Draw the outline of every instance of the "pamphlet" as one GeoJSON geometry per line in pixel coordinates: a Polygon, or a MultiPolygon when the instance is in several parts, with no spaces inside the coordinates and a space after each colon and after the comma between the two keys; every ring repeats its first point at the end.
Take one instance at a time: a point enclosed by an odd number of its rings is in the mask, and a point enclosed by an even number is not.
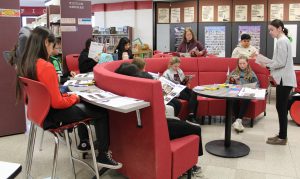
{"type": "Polygon", "coordinates": [[[94,80],[69,80],[65,82],[64,85],[65,86],[85,86],[94,85],[94,80]]]}
{"type": "Polygon", "coordinates": [[[245,97],[252,97],[258,99],[265,99],[266,91],[266,89],[257,89],[259,88],[254,89],[246,87],[243,87],[240,91],[238,95],[238,96],[245,97]]]}
{"type": "Polygon", "coordinates": [[[88,58],[92,58],[93,59],[97,57],[98,55],[99,57],[101,52],[102,53],[104,45],[102,43],[92,42],[91,43],[89,50],[88,58]]]}
{"type": "Polygon", "coordinates": [[[84,79],[94,79],[94,73],[90,72],[92,73],[81,73],[74,76],[73,79],[79,79],[77,80],[84,79]]]}
{"type": "Polygon", "coordinates": [[[169,80],[163,77],[160,77],[159,80],[161,81],[163,93],[164,101],[165,105],[166,104],[171,101],[174,97],[179,96],[180,92],[185,88],[186,88],[186,86],[178,84],[176,84],[169,80]]]}

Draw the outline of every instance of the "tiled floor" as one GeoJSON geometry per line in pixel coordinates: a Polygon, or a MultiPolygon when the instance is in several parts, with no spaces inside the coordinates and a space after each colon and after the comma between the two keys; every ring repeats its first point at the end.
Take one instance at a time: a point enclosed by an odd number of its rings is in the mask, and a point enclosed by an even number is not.
{"type": "MultiPolygon", "coordinates": [[[[288,126],[288,145],[284,146],[277,146],[267,145],[265,141],[267,137],[272,136],[278,132],[278,120],[273,97],[271,103],[267,105],[267,116],[264,118],[262,114],[256,121],[253,128],[249,128],[249,121],[244,121],[246,128],[244,132],[239,134],[232,131],[232,139],[241,141],[249,146],[251,150],[249,155],[238,159],[229,159],[217,157],[209,154],[205,151],[203,156],[199,158],[199,163],[203,168],[204,179],[300,179],[300,127],[296,126],[294,122],[290,120],[288,126]]],[[[20,163],[24,163],[27,144],[27,135],[23,134],[0,138],[0,160],[20,163]]],[[[45,178],[50,176],[51,170],[51,163],[53,155],[53,144],[50,135],[46,133],[44,140],[44,147],[43,151],[36,151],[32,169],[32,175],[36,178],[45,178]]],[[[212,140],[224,138],[224,123],[220,123],[218,117],[211,125],[202,125],[202,131],[204,144],[212,140]]],[[[65,144],[60,146],[58,165],[58,174],[59,178],[72,178],[68,155],[67,156],[65,144]]],[[[77,178],[92,178],[92,173],[84,168],[80,164],[76,164],[77,178]]],[[[114,171],[109,171],[104,174],[104,179],[122,179],[127,178],[114,171]]],[[[16,178],[23,178],[22,173],[16,178]]],[[[275,94],[274,89],[272,94],[275,94]]]]}

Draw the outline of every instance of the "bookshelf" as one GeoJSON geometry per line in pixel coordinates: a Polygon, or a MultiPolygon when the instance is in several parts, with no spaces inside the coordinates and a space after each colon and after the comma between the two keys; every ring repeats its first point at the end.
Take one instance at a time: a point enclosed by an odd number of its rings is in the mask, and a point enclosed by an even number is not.
{"type": "Polygon", "coordinates": [[[48,5],[47,12],[48,28],[52,31],[56,38],[61,38],[61,30],[60,25],[61,27],[60,21],[61,17],[60,12],[60,6],[54,5],[50,5],[49,7],[48,5]]]}
{"type": "Polygon", "coordinates": [[[105,46],[108,54],[109,53],[114,53],[114,50],[118,43],[121,38],[126,37],[132,42],[132,27],[126,26],[122,27],[116,28],[115,27],[105,28],[99,28],[99,30],[95,29],[94,30],[92,35],[94,40],[99,43],[103,43],[105,46]]]}

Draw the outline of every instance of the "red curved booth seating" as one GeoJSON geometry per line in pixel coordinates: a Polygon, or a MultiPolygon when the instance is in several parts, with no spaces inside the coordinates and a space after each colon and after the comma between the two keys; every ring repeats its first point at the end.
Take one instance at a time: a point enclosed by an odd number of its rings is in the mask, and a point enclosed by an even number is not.
{"type": "MultiPolygon", "coordinates": [[[[202,85],[218,83],[224,83],[226,79],[226,75],[229,67],[230,71],[231,71],[236,67],[237,59],[233,58],[224,58],[212,57],[206,58],[201,57],[197,58],[181,58],[181,69],[187,74],[191,74],[196,75],[191,82],[191,87],[202,85]]],[[[198,116],[225,116],[225,112],[226,106],[225,100],[208,98],[198,96],[198,116]]],[[[152,58],[150,59],[146,59],[147,64],[146,67],[146,71],[163,74],[168,65],[169,58],[152,58]]],[[[255,118],[266,110],[266,100],[252,100],[250,107],[245,116],[251,119],[251,128],[255,118]]],[[[260,83],[260,87],[267,89],[269,82],[268,78],[269,74],[268,70],[259,66],[252,60],[250,60],[250,64],[252,68],[258,77],[260,83]]],[[[179,115],[181,119],[188,115],[187,102],[182,100],[183,103],[181,111],[179,115]]]]}
{"type": "Polygon", "coordinates": [[[78,59],[80,54],[70,54],[66,56],[66,63],[69,71],[73,71],[77,73],[76,74],[80,73],[79,68],[79,61],[78,59]]]}
{"type": "MultiPolygon", "coordinates": [[[[295,123],[300,126],[300,101],[295,101],[292,105],[290,109],[290,114],[295,123]]],[[[300,71],[295,71],[297,82],[297,87],[295,88],[295,92],[300,93],[300,71]]]]}
{"type": "Polygon", "coordinates": [[[109,112],[110,118],[110,147],[116,160],[122,162],[123,166],[119,171],[129,178],[136,179],[142,178],[145,179],[176,179],[186,171],[196,164],[198,159],[198,151],[199,137],[195,135],[191,135],[170,141],[169,137],[167,124],[165,116],[165,109],[163,100],[161,84],[159,81],[139,78],[122,75],[113,72],[120,64],[130,60],[124,60],[120,61],[115,61],[94,66],[94,73],[96,84],[99,88],[121,95],[141,99],[150,102],[150,106],[141,110],[142,129],[137,127],[136,118],[136,114],[133,112],[127,114],[111,111],[109,112]]]}
{"type": "Polygon", "coordinates": [[[295,123],[299,126],[300,126],[300,109],[299,111],[300,107],[300,101],[295,101],[292,105],[290,109],[290,114],[295,123]]]}

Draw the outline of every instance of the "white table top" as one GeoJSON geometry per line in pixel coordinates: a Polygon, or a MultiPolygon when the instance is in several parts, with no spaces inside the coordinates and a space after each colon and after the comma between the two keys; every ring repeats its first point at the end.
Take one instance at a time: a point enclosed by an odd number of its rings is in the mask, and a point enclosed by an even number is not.
{"type": "MultiPolygon", "coordinates": [[[[111,110],[120,112],[125,113],[133,112],[134,111],[150,106],[150,103],[145,101],[141,100],[135,103],[127,105],[114,107],[115,106],[112,106],[107,103],[99,103],[96,101],[92,101],[81,97],[82,100],[95,105],[101,107],[111,110]]],[[[70,91],[74,92],[79,91],[85,91],[91,89],[99,89],[95,86],[79,87],[69,86],[70,91]]],[[[110,99],[113,100],[113,99],[114,98],[110,99]]]]}
{"type": "Polygon", "coordinates": [[[16,178],[14,177],[16,176],[21,172],[22,168],[21,164],[16,163],[6,162],[0,161],[0,179],[16,178]]]}

